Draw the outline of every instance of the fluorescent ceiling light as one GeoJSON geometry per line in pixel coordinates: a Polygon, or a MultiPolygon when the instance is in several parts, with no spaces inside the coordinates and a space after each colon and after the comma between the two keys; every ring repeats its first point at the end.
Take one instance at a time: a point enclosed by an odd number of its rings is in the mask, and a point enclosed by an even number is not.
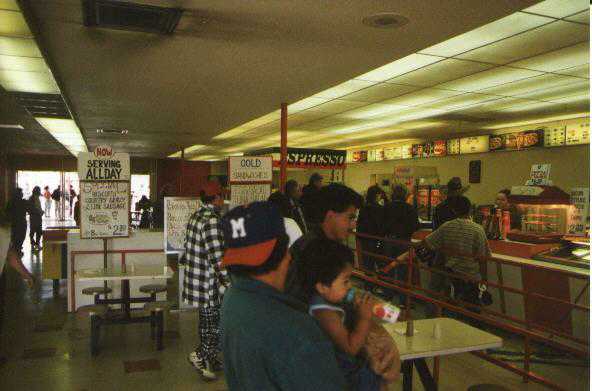
{"type": "Polygon", "coordinates": [[[406,106],[417,106],[432,102],[449,97],[461,94],[463,92],[441,89],[427,88],[422,90],[404,95],[396,98],[390,99],[380,103],[386,104],[390,104],[406,106]]]}
{"type": "Polygon", "coordinates": [[[445,57],[452,57],[459,54],[491,43],[553,21],[551,18],[544,17],[517,12],[488,24],[455,37],[426,49],[420,51],[420,53],[445,57]]]}
{"type": "Polygon", "coordinates": [[[0,9],[0,35],[10,37],[20,37],[31,38],[32,34],[21,12],[12,10],[6,10],[0,9]]]}
{"type": "Polygon", "coordinates": [[[78,127],[74,121],[70,119],[66,119],[46,118],[36,117],[37,122],[44,128],[59,142],[71,153],[75,156],[77,156],[79,152],[88,152],[86,144],[78,127]]]}
{"type": "Polygon", "coordinates": [[[366,106],[339,114],[339,117],[345,118],[356,119],[365,119],[388,114],[392,114],[403,111],[408,108],[407,106],[387,104],[370,104],[366,106]]]}
{"type": "Polygon", "coordinates": [[[0,70],[12,70],[16,71],[37,72],[44,72],[48,73],[50,71],[42,58],[34,58],[4,55],[0,54],[0,70]]]}
{"type": "Polygon", "coordinates": [[[322,104],[330,100],[330,99],[314,97],[309,97],[296,102],[292,104],[288,105],[287,110],[288,108],[288,114],[297,112],[311,108],[322,104]]]}
{"type": "Polygon", "coordinates": [[[579,23],[588,24],[589,26],[590,20],[590,11],[589,9],[587,10],[572,16],[565,18],[565,20],[566,20],[579,23]]]}
{"type": "Polygon", "coordinates": [[[42,56],[34,40],[30,38],[26,38],[10,37],[0,36],[0,54],[4,55],[41,58],[42,56]]]}
{"type": "Polygon", "coordinates": [[[395,61],[369,72],[359,76],[356,79],[369,81],[382,82],[423,67],[430,64],[443,60],[444,58],[420,54],[411,54],[411,55],[395,61]]]}
{"type": "Polygon", "coordinates": [[[10,70],[0,69],[0,85],[8,91],[44,93],[59,94],[60,92],[50,72],[25,72],[14,70],[10,70]]]}
{"type": "Polygon", "coordinates": [[[5,129],[19,129],[23,130],[24,128],[22,125],[18,124],[12,124],[14,125],[8,124],[0,124],[0,128],[5,129]]]}
{"type": "Polygon", "coordinates": [[[336,99],[348,94],[358,91],[376,84],[375,82],[360,80],[352,79],[336,86],[316,94],[311,97],[313,98],[332,99],[336,99]]]}
{"type": "Polygon", "coordinates": [[[524,68],[547,72],[551,72],[567,68],[588,64],[590,60],[590,51],[589,42],[584,42],[582,43],[548,53],[509,64],[511,66],[519,68],[524,68]]]}
{"type": "Polygon", "coordinates": [[[348,134],[363,131],[369,129],[381,127],[391,125],[391,123],[383,121],[374,121],[372,122],[366,122],[355,125],[342,126],[335,130],[333,130],[333,133],[338,134],[348,134]]]}
{"type": "Polygon", "coordinates": [[[498,67],[493,69],[485,71],[450,82],[439,85],[439,87],[460,91],[472,92],[515,81],[541,75],[541,72],[525,69],[518,69],[506,67],[498,67]]]}
{"type": "Polygon", "coordinates": [[[244,133],[248,131],[249,129],[242,126],[241,126],[234,128],[218,135],[212,138],[215,140],[221,140],[231,138],[244,133]]]}
{"type": "Polygon", "coordinates": [[[564,120],[579,118],[586,117],[584,118],[589,118],[590,112],[581,112],[577,113],[564,115],[544,117],[541,117],[537,119],[504,123],[489,125],[481,126],[481,128],[486,129],[498,129],[509,128],[528,125],[539,124],[543,124],[546,122],[550,122],[564,120]]]}
{"type": "Polygon", "coordinates": [[[407,84],[422,87],[430,87],[448,81],[456,79],[492,68],[493,65],[469,61],[464,61],[456,59],[447,59],[395,78],[388,80],[388,82],[407,84]]]}
{"type": "MultiPolygon", "coordinates": [[[[190,154],[207,146],[203,145],[200,145],[198,144],[185,148],[184,147],[185,155],[190,154]]],[[[182,151],[178,151],[168,156],[170,158],[180,158],[182,155],[182,151]]]]}
{"type": "Polygon", "coordinates": [[[523,10],[526,12],[557,18],[562,18],[585,10],[590,6],[589,1],[585,0],[546,0],[523,10]]]}

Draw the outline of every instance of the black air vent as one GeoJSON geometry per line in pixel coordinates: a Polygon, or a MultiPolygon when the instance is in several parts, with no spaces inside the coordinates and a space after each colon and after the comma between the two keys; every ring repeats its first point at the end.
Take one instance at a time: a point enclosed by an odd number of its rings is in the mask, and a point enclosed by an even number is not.
{"type": "Polygon", "coordinates": [[[169,8],[137,4],[133,3],[116,1],[102,0],[82,0],[84,23],[86,26],[146,32],[164,34],[172,34],[176,28],[182,13],[182,10],[178,8],[169,8]]]}
{"type": "Polygon", "coordinates": [[[47,94],[25,93],[11,93],[15,98],[32,116],[37,117],[62,118],[69,119],[71,118],[70,114],[60,94],[47,94]]]}

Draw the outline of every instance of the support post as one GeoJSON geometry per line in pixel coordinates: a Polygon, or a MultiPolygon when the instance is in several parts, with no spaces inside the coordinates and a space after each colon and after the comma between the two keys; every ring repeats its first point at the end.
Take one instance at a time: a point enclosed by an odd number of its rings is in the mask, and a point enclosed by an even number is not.
{"type": "Polygon", "coordinates": [[[281,133],[280,156],[280,191],[284,192],[287,179],[287,118],[288,114],[287,109],[287,103],[281,103],[281,133]]]}

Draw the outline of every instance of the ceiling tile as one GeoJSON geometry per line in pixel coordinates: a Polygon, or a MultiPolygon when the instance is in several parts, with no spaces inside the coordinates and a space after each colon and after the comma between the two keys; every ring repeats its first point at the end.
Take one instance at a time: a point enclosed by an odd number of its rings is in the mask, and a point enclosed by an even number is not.
{"type": "Polygon", "coordinates": [[[590,20],[590,12],[588,8],[587,10],[582,12],[565,18],[565,20],[566,20],[579,23],[588,24],[589,26],[590,20]]]}
{"type": "Polygon", "coordinates": [[[382,102],[384,104],[390,104],[406,106],[417,106],[449,97],[461,94],[461,92],[441,89],[426,88],[416,92],[411,93],[392,99],[382,102]]]}
{"type": "Polygon", "coordinates": [[[46,66],[45,61],[41,58],[35,58],[0,55],[0,69],[3,70],[29,71],[45,72],[49,72],[49,68],[46,66]]]}
{"type": "Polygon", "coordinates": [[[42,56],[34,40],[30,38],[24,38],[6,37],[0,36],[0,55],[22,56],[29,57],[37,57],[41,58],[42,56]]]}
{"type": "Polygon", "coordinates": [[[524,99],[508,97],[504,97],[496,100],[484,102],[461,110],[462,113],[471,114],[475,114],[488,113],[493,111],[500,110],[518,105],[523,105],[531,102],[530,100],[524,99]]]}
{"type": "Polygon", "coordinates": [[[336,86],[316,94],[311,97],[313,98],[336,99],[348,94],[358,91],[376,84],[375,82],[371,82],[369,81],[352,79],[336,86]]]}
{"type": "Polygon", "coordinates": [[[405,110],[406,106],[387,104],[369,104],[369,105],[339,114],[338,117],[344,118],[357,119],[363,119],[386,115],[396,113],[405,110]]]}
{"type": "Polygon", "coordinates": [[[557,21],[505,39],[497,42],[459,55],[457,58],[487,62],[497,64],[504,64],[548,52],[585,41],[589,40],[589,28],[583,25],[562,21],[557,21]]]}
{"type": "Polygon", "coordinates": [[[491,68],[492,65],[469,61],[463,61],[455,59],[448,59],[408,73],[389,80],[388,82],[418,86],[423,87],[430,87],[438,84],[476,73],[491,68]]]}
{"type": "Polygon", "coordinates": [[[304,110],[319,105],[328,101],[330,99],[321,98],[317,98],[309,97],[296,102],[292,104],[288,105],[288,112],[293,113],[304,110]]]}
{"type": "Polygon", "coordinates": [[[20,11],[20,10],[17,4],[16,0],[0,0],[0,10],[7,10],[20,11]]]}
{"type": "Polygon", "coordinates": [[[500,99],[500,97],[483,94],[468,93],[444,99],[424,105],[427,107],[449,111],[450,110],[456,110],[466,106],[471,106],[483,102],[500,99]]]}
{"type": "Polygon", "coordinates": [[[562,18],[579,12],[587,9],[590,5],[588,0],[547,0],[525,9],[523,11],[557,18],[562,18]]]}
{"type": "Polygon", "coordinates": [[[582,43],[530,58],[509,64],[514,67],[523,68],[547,72],[552,72],[563,69],[589,63],[590,53],[589,42],[582,43]]]}
{"type": "Polygon", "coordinates": [[[559,105],[551,102],[530,102],[527,103],[515,105],[498,110],[495,112],[514,113],[525,113],[534,110],[543,109],[547,109],[559,105]]]}
{"type": "Polygon", "coordinates": [[[563,75],[567,75],[574,76],[582,78],[588,78],[589,80],[590,73],[589,64],[584,64],[586,65],[581,65],[574,67],[562,69],[555,72],[563,75]]]}
{"type": "Polygon", "coordinates": [[[514,81],[540,75],[541,72],[523,69],[518,69],[506,67],[498,67],[472,75],[453,81],[439,85],[439,87],[461,91],[472,92],[514,81]]]}
{"type": "Polygon", "coordinates": [[[350,101],[345,99],[345,96],[344,99],[335,99],[317,106],[300,113],[313,112],[317,112],[326,113],[322,116],[326,116],[328,114],[335,114],[350,110],[367,105],[367,103],[362,101],[350,101]]]}
{"type": "Polygon", "coordinates": [[[547,101],[552,101],[566,96],[570,96],[576,94],[588,94],[590,86],[589,84],[589,80],[580,79],[578,82],[552,87],[551,88],[541,89],[528,93],[517,95],[517,97],[534,100],[547,101]]]}
{"type": "Polygon", "coordinates": [[[579,81],[579,79],[575,77],[551,74],[542,74],[542,75],[521,80],[481,90],[478,92],[489,94],[514,97],[534,91],[544,88],[549,88],[566,84],[574,83],[579,81]]]}
{"type": "Polygon", "coordinates": [[[420,51],[420,53],[447,57],[451,57],[459,54],[508,37],[553,21],[549,18],[518,12],[473,30],[450,39],[441,43],[420,51]]]}
{"type": "Polygon", "coordinates": [[[552,102],[565,104],[580,103],[586,103],[589,105],[590,96],[588,92],[579,92],[581,93],[576,93],[569,95],[564,95],[563,97],[550,100],[552,102]]]}
{"type": "Polygon", "coordinates": [[[442,60],[442,57],[437,57],[415,53],[408,56],[392,62],[376,69],[356,77],[356,79],[363,80],[381,82],[417,69],[422,67],[442,60]]]}
{"type": "Polygon", "coordinates": [[[26,37],[31,38],[32,36],[31,32],[23,16],[20,12],[8,10],[4,10],[0,9],[0,36],[17,37],[26,37]]]}
{"type": "Polygon", "coordinates": [[[386,83],[381,83],[360,91],[347,95],[342,98],[344,100],[349,100],[361,102],[374,103],[399,96],[416,90],[419,88],[414,86],[386,83]]]}

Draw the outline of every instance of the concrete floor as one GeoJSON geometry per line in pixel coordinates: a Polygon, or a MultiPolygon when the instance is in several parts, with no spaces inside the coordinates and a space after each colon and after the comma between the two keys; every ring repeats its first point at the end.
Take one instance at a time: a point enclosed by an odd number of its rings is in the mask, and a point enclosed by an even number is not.
{"type": "MultiPolygon", "coordinates": [[[[0,352],[7,360],[0,364],[0,390],[44,390],[193,390],[218,391],[225,390],[226,386],[223,380],[205,384],[188,363],[186,357],[197,341],[196,313],[192,311],[172,312],[168,320],[164,351],[158,352],[149,338],[149,324],[115,325],[103,328],[100,354],[92,359],[89,352],[89,321],[66,313],[66,286],[63,280],[59,294],[54,296],[51,281],[45,281],[40,288],[34,291],[27,290],[11,271],[7,276],[8,281],[5,313],[0,345],[0,352]],[[145,367],[143,371],[126,373],[126,365],[145,367]]],[[[545,390],[543,386],[533,383],[524,384],[519,376],[469,354],[444,357],[441,361],[440,390],[465,390],[473,384],[491,383],[505,386],[509,390],[545,390]]],[[[533,370],[560,384],[567,390],[589,390],[589,367],[534,364],[533,370]]],[[[41,261],[36,257],[31,258],[30,251],[26,248],[25,262],[36,274],[40,275],[41,261]]],[[[417,375],[414,375],[414,389],[423,390],[417,375]]],[[[517,347],[515,341],[506,339],[504,348],[517,347]]],[[[402,389],[400,382],[390,386],[391,391],[402,389]]]]}

